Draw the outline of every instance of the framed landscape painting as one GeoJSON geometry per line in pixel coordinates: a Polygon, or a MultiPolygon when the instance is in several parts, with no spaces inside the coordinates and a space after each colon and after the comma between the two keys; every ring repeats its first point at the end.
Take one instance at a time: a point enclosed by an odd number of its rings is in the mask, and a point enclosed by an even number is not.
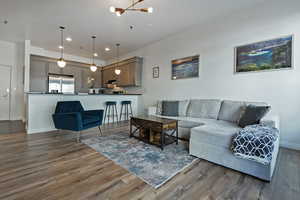
{"type": "Polygon", "coordinates": [[[273,70],[286,69],[293,69],[293,35],[288,36],[270,40],[255,43],[237,47],[235,49],[235,73],[244,72],[253,72],[273,70]]]}
{"type": "Polygon", "coordinates": [[[197,56],[194,56],[178,59],[172,61],[172,80],[184,79],[189,78],[194,78],[199,77],[199,55],[195,55],[197,56]]]}

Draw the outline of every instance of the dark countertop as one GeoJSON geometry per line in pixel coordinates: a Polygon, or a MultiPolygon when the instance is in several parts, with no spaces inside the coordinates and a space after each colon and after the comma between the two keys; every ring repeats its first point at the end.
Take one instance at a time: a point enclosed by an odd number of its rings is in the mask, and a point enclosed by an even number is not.
{"type": "Polygon", "coordinates": [[[132,95],[136,95],[138,96],[143,94],[128,93],[124,94],[108,94],[109,93],[101,94],[84,94],[86,93],[78,94],[55,94],[51,93],[35,92],[27,92],[27,94],[43,95],[60,95],[75,96],[97,96],[112,95],[122,96],[123,95],[123,96],[132,95]]]}

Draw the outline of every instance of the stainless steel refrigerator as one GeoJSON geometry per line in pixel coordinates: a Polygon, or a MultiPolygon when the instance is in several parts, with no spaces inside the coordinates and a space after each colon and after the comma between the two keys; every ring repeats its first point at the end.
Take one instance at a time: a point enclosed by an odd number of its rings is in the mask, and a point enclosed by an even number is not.
{"type": "Polygon", "coordinates": [[[74,94],[75,92],[75,79],[73,75],[69,75],[53,74],[49,74],[48,77],[48,92],[51,93],[57,93],[70,94],[74,94]]]}

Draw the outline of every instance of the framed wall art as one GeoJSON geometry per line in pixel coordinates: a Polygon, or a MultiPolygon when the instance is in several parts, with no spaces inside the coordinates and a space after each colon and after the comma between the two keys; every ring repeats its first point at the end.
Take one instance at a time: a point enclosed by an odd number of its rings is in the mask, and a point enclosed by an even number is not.
{"type": "Polygon", "coordinates": [[[153,78],[159,78],[159,67],[157,66],[155,67],[153,67],[152,71],[153,69],[153,78]]]}
{"type": "Polygon", "coordinates": [[[172,80],[184,79],[189,78],[195,78],[199,77],[199,55],[197,55],[195,56],[187,57],[179,59],[173,60],[172,63],[172,80]]]}
{"type": "Polygon", "coordinates": [[[246,45],[240,46],[235,48],[235,73],[248,72],[254,72],[274,70],[287,69],[293,69],[293,34],[288,36],[270,40],[263,41],[246,45]]]}

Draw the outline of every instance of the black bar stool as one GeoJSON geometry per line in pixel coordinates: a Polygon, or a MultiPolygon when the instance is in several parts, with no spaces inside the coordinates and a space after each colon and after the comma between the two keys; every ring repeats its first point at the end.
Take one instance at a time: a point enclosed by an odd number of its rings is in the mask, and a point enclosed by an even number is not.
{"type": "Polygon", "coordinates": [[[111,116],[113,119],[113,124],[115,121],[115,116],[117,120],[118,123],[118,113],[116,105],[118,103],[114,101],[108,101],[104,104],[106,104],[105,113],[104,120],[104,124],[107,118],[107,122],[109,123],[111,116]]]}
{"type": "Polygon", "coordinates": [[[131,101],[122,101],[121,104],[121,109],[120,116],[119,118],[121,122],[122,116],[125,116],[125,120],[129,120],[129,115],[133,116],[132,108],[131,103],[131,101]],[[123,105],[125,109],[123,113],[123,105]],[[130,114],[129,111],[129,107],[130,109],[130,114]]]}

